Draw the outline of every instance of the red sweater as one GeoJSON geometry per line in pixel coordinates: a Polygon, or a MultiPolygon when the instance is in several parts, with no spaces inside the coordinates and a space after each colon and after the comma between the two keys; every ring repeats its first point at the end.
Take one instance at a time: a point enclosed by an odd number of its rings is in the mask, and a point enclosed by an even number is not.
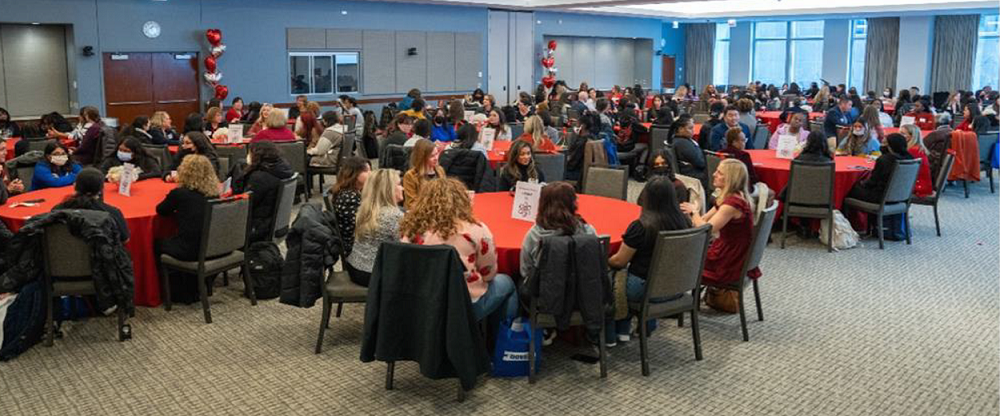
{"type": "Polygon", "coordinates": [[[251,142],[267,141],[280,142],[295,141],[296,139],[295,134],[286,128],[275,129],[271,128],[265,128],[254,136],[251,140],[251,142]]]}
{"type": "Polygon", "coordinates": [[[905,116],[914,118],[914,124],[921,130],[930,131],[935,130],[936,126],[936,122],[935,118],[933,114],[929,112],[915,113],[917,112],[909,112],[905,116]]]}
{"type": "Polygon", "coordinates": [[[231,123],[235,122],[239,122],[241,118],[241,114],[231,107],[226,113],[225,117],[225,121],[231,123]]]}

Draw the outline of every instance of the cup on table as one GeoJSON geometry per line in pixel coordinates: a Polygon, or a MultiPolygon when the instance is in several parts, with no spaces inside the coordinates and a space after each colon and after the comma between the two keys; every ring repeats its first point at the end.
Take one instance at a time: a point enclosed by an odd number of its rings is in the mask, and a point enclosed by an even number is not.
{"type": "Polygon", "coordinates": [[[470,202],[470,206],[473,202],[475,197],[475,191],[471,190],[467,190],[467,192],[470,202]]]}

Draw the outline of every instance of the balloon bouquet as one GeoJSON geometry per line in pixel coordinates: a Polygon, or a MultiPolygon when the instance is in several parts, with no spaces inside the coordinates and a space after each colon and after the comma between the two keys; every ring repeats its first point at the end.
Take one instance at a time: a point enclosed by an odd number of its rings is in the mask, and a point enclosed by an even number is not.
{"type": "Polygon", "coordinates": [[[556,73],[559,71],[554,67],[555,61],[554,56],[554,52],[557,46],[557,42],[554,40],[550,40],[547,45],[547,48],[541,60],[542,67],[546,74],[541,80],[542,84],[548,89],[551,89],[554,85],[556,81],[556,73]]]}
{"type": "Polygon", "coordinates": [[[206,37],[210,45],[210,55],[205,58],[204,63],[206,71],[204,77],[206,83],[212,87],[214,91],[214,97],[222,102],[228,95],[228,87],[219,83],[223,74],[217,71],[217,61],[225,51],[226,46],[221,43],[222,39],[222,35],[220,29],[208,29],[206,32],[206,37]]]}

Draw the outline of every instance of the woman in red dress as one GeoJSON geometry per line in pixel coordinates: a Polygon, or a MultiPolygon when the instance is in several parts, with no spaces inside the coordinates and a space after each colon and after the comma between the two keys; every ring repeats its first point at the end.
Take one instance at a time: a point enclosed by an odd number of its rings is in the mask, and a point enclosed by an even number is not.
{"type": "MultiPolygon", "coordinates": [[[[744,260],[750,248],[753,232],[753,209],[747,186],[747,170],[743,163],[736,159],[724,159],[718,167],[712,179],[714,188],[722,191],[716,199],[716,206],[703,215],[698,215],[697,207],[690,203],[681,203],[681,210],[691,216],[694,227],[710,224],[714,232],[718,232],[718,237],[713,240],[707,253],[702,282],[713,286],[722,285],[734,282],[741,278],[741,272],[744,260]]],[[[752,278],[760,277],[759,271],[755,269],[749,273],[752,278]]]]}
{"type": "Polygon", "coordinates": [[[921,136],[921,131],[914,125],[903,125],[898,132],[906,138],[909,153],[915,158],[921,160],[921,165],[918,171],[918,176],[913,190],[913,194],[919,197],[926,197],[933,193],[933,179],[931,175],[927,149],[924,145],[921,136]]]}

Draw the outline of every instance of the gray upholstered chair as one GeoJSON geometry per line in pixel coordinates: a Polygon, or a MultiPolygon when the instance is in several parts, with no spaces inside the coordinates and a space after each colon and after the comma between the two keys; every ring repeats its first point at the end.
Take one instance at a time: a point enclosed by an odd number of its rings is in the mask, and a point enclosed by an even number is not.
{"type": "Polygon", "coordinates": [[[753,137],[747,139],[752,141],[754,149],[765,149],[767,148],[770,136],[770,132],[767,124],[762,123],[758,123],[755,127],[753,133],[753,137]]]}
{"type": "Polygon", "coordinates": [[[706,193],[710,195],[714,190],[713,180],[714,174],[722,160],[726,157],[720,153],[707,150],[703,150],[706,166],[705,170],[707,178],[705,182],[707,186],[706,193]]]}
{"type": "MultiPolygon", "coordinates": [[[[908,215],[912,191],[915,184],[922,159],[910,159],[906,160],[898,160],[888,182],[884,196],[877,204],[852,198],[845,199],[844,205],[877,216],[877,230],[880,249],[884,249],[884,235],[883,222],[884,216],[901,214],[908,215]]],[[[911,236],[909,224],[905,228],[907,244],[911,244],[911,236]]]]}
{"type": "Polygon", "coordinates": [[[161,170],[168,170],[172,161],[172,157],[168,149],[168,145],[160,144],[161,145],[144,143],[140,146],[151,156],[158,160],[161,170]]]}
{"type": "Polygon", "coordinates": [[[656,155],[664,146],[668,144],[667,141],[669,134],[669,126],[656,125],[652,125],[650,135],[650,155],[656,155]]]}
{"type": "Polygon", "coordinates": [[[249,246],[250,218],[250,193],[244,195],[223,199],[215,199],[206,202],[198,260],[194,261],[183,261],[166,254],[160,256],[160,275],[162,280],[165,310],[170,311],[172,307],[170,292],[170,279],[169,270],[195,274],[206,323],[212,322],[208,296],[207,277],[239,267],[243,278],[246,293],[255,307],[257,303],[255,293],[249,274],[249,268],[245,254],[249,246]]]}
{"type": "MultiPolygon", "coordinates": [[[[52,346],[55,328],[53,299],[63,296],[96,295],[96,288],[92,275],[91,258],[91,248],[84,240],[71,234],[66,224],[57,223],[47,226],[44,231],[44,242],[42,246],[43,264],[43,292],[46,308],[46,327],[45,346],[52,346]]],[[[126,312],[124,308],[117,308],[119,342],[131,337],[131,331],[125,331],[126,312]]],[[[102,217],[108,217],[107,213],[101,211],[102,217]]]]}
{"type": "MultiPolygon", "coordinates": [[[[329,326],[333,303],[337,303],[336,318],[341,316],[344,303],[365,303],[367,299],[368,288],[354,283],[350,280],[349,275],[344,269],[347,257],[340,257],[341,271],[334,271],[333,265],[326,269],[326,280],[323,287],[322,294],[323,306],[319,333],[315,348],[315,354],[321,354],[325,331],[329,326]]],[[[334,221],[332,225],[334,229],[338,228],[335,217],[329,216],[334,221]]]]}
{"type": "Polygon", "coordinates": [[[668,144],[663,146],[665,151],[666,149],[667,161],[671,168],[671,171],[675,173],[675,174],[679,174],[679,165],[676,154],[676,149],[673,144],[668,144]]]}
{"type": "Polygon", "coordinates": [[[230,158],[218,158],[218,166],[217,175],[220,181],[224,181],[228,174],[230,170],[230,158]]]}
{"type": "Polygon", "coordinates": [[[310,166],[307,167],[307,187],[311,188],[313,181],[312,179],[313,175],[317,175],[321,194],[324,190],[325,175],[330,175],[334,176],[338,174],[340,164],[344,159],[353,155],[355,144],[355,133],[344,133],[339,153],[337,158],[338,162],[337,166],[332,167],[310,166]]]}
{"type": "Polygon", "coordinates": [[[16,168],[17,178],[21,180],[24,187],[26,191],[31,189],[32,185],[34,170],[34,166],[18,167],[16,168]]]}
{"type": "Polygon", "coordinates": [[[574,121],[579,120],[580,116],[580,112],[574,109],[570,108],[568,109],[567,110],[567,116],[568,120],[572,120],[574,121]]]}
{"type": "Polygon", "coordinates": [[[628,306],[632,314],[638,317],[642,374],[647,377],[650,373],[648,359],[648,335],[645,322],[652,319],[675,316],[682,316],[686,312],[690,312],[694,348],[696,360],[702,360],[702,353],[698,320],[698,300],[700,296],[701,279],[711,235],[711,226],[706,224],[700,227],[676,231],[661,231],[656,239],[649,271],[646,281],[646,291],[641,302],[630,302],[628,306]],[[673,298],[680,294],[679,298],[663,302],[651,302],[651,299],[664,299],[673,298]]]}
{"type": "Polygon", "coordinates": [[[809,132],[818,131],[822,132],[824,127],[823,126],[823,121],[819,120],[810,120],[808,124],[809,132]]]}
{"type": "Polygon", "coordinates": [[[343,123],[345,127],[345,133],[356,133],[356,116],[352,115],[345,115],[343,118],[343,123]]]}
{"type": "Polygon", "coordinates": [[[534,156],[537,169],[543,173],[546,182],[562,181],[565,176],[565,165],[566,155],[562,153],[549,154],[545,153],[539,153],[534,156]]]}
{"type": "Polygon", "coordinates": [[[695,112],[692,117],[695,124],[703,124],[709,120],[711,116],[707,113],[695,112]]]}
{"type": "Polygon", "coordinates": [[[294,172],[298,173],[299,180],[304,186],[307,199],[311,197],[311,190],[305,179],[307,172],[307,160],[305,151],[306,147],[306,142],[299,140],[288,142],[275,142],[275,144],[285,160],[291,167],[294,172]]]}
{"type": "MultiPolygon", "coordinates": [[[[789,179],[784,192],[785,196],[782,220],[782,230],[781,249],[785,248],[788,221],[788,217],[820,218],[828,220],[832,225],[834,205],[835,165],[834,161],[822,162],[811,162],[796,160],[792,160],[789,179]]],[[[828,251],[833,252],[833,226],[828,227],[828,251]]]]}
{"type": "Polygon", "coordinates": [[[602,166],[607,165],[607,154],[602,141],[600,140],[589,140],[584,146],[584,157],[581,174],[580,189],[586,183],[588,170],[592,166],[602,166]]]}
{"type": "Polygon", "coordinates": [[[776,214],[778,202],[774,201],[768,208],[764,209],[755,221],[750,249],[744,261],[739,280],[728,284],[719,285],[705,284],[705,286],[710,286],[738,291],[739,311],[743,340],[749,341],[745,307],[744,291],[748,284],[752,284],[759,322],[764,320],[762,310],[758,279],[751,279],[747,274],[758,267],[763,256],[770,234],[776,214]]]}
{"type": "Polygon", "coordinates": [[[285,236],[288,233],[291,222],[292,211],[294,204],[294,198],[298,181],[298,173],[281,181],[276,208],[276,213],[272,227],[271,240],[285,236]]]}
{"type": "Polygon", "coordinates": [[[933,207],[937,236],[941,236],[938,211],[938,202],[943,191],[945,184],[954,164],[955,156],[949,153],[945,153],[941,168],[938,175],[934,180],[932,193],[930,195],[923,197],[914,196],[911,200],[912,204],[929,206],[933,207]]]}
{"type": "Polygon", "coordinates": [[[993,175],[992,158],[994,147],[998,145],[998,133],[994,132],[995,133],[981,134],[977,134],[977,138],[979,149],[979,158],[981,171],[985,171],[989,181],[991,194],[995,192],[995,188],[993,175]]]}
{"type": "MultiPolygon", "coordinates": [[[[216,145],[215,149],[221,165],[221,160],[228,159],[230,168],[238,163],[246,160],[248,150],[246,145],[216,145]]],[[[170,165],[161,165],[165,167],[170,165]]],[[[228,169],[224,172],[228,173],[228,169]]]]}
{"type": "Polygon", "coordinates": [[[589,167],[586,175],[586,179],[583,185],[583,194],[600,196],[624,200],[627,198],[628,174],[627,168],[623,166],[601,166],[595,165],[589,167]]]}
{"type": "Polygon", "coordinates": [[[511,140],[515,140],[523,134],[524,130],[524,122],[517,122],[515,123],[509,123],[508,126],[511,136],[511,140]]]}
{"type": "Polygon", "coordinates": [[[55,143],[56,139],[28,139],[28,151],[43,151],[51,143],[55,143]]]}

